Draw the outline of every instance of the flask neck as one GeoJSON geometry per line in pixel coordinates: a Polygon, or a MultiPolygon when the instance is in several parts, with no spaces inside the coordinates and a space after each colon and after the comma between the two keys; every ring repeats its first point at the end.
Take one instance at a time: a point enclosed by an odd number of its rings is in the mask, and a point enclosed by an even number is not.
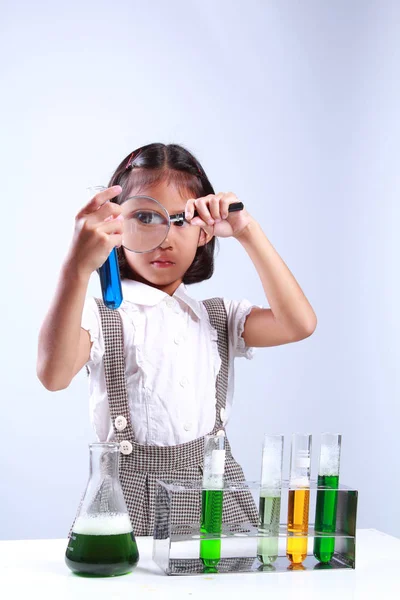
{"type": "Polygon", "coordinates": [[[90,474],[83,499],[79,511],[79,516],[86,518],[93,518],[101,515],[109,517],[118,514],[128,514],[128,513],[119,478],[119,459],[120,451],[118,443],[94,443],[89,445],[90,453],[90,474]]]}
{"type": "Polygon", "coordinates": [[[118,479],[119,455],[119,443],[106,443],[100,444],[90,444],[90,478],[114,478],[118,479]]]}

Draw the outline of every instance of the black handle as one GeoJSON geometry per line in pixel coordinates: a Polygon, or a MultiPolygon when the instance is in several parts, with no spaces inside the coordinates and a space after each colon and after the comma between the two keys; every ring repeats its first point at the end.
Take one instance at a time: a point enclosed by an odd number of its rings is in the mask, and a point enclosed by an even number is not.
{"type": "MultiPolygon", "coordinates": [[[[244,209],[244,204],[241,202],[230,204],[228,210],[229,213],[234,212],[240,211],[244,209]]],[[[199,216],[197,211],[195,209],[194,213],[194,217],[199,216]]]]}

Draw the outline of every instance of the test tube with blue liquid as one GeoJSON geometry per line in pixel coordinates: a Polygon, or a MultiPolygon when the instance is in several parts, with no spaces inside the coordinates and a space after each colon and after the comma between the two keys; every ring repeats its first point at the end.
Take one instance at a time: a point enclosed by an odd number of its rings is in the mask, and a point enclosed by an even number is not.
{"type": "Polygon", "coordinates": [[[261,478],[261,483],[259,503],[259,513],[258,532],[264,535],[258,538],[257,551],[257,558],[265,565],[270,565],[278,558],[279,533],[281,501],[282,475],[283,451],[284,435],[272,435],[266,434],[264,438],[262,457],[261,478]]]}
{"type": "MultiPolygon", "coordinates": [[[[103,300],[106,306],[111,309],[117,309],[121,304],[123,299],[117,252],[116,248],[113,248],[107,259],[105,261],[97,270],[99,276],[103,300]]],[[[87,188],[89,194],[94,195],[107,189],[105,186],[91,186],[87,188]]]]}

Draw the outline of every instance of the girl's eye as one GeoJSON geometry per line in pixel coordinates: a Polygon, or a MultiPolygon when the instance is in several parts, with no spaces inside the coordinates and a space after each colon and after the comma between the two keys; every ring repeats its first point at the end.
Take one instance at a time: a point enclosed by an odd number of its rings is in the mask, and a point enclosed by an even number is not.
{"type": "Polygon", "coordinates": [[[136,211],[130,215],[130,218],[137,220],[140,224],[145,225],[157,225],[164,224],[165,220],[160,214],[154,211],[150,211],[140,210],[141,211],[136,211]]]}
{"type": "Polygon", "coordinates": [[[175,221],[174,224],[176,227],[183,227],[188,225],[189,223],[187,221],[183,220],[178,220],[180,221],[175,221]]]}

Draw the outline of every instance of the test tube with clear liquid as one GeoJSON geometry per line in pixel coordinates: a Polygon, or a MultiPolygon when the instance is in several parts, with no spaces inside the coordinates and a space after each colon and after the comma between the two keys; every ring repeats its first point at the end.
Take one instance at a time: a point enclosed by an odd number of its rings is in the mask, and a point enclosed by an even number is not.
{"type": "MultiPolygon", "coordinates": [[[[339,479],[341,444],[341,434],[325,433],[321,435],[321,442],[320,457],[318,475],[318,487],[329,488],[324,490],[317,490],[315,521],[315,533],[334,533],[336,528],[336,521],[339,479]]],[[[315,558],[322,563],[327,563],[333,558],[335,547],[335,537],[322,536],[324,537],[315,537],[313,550],[315,558]]]]}
{"type": "Polygon", "coordinates": [[[201,539],[200,546],[200,557],[205,567],[209,570],[215,570],[221,558],[221,541],[220,536],[222,529],[223,495],[225,460],[225,435],[210,435],[205,437],[204,458],[204,464],[202,488],[202,495],[201,518],[200,532],[203,534],[211,534],[211,539],[201,539]]]}
{"type": "Polygon", "coordinates": [[[292,565],[300,565],[305,559],[307,555],[308,537],[309,504],[310,496],[310,473],[312,436],[309,434],[294,433],[292,436],[288,506],[287,543],[286,554],[292,565]]]}
{"type": "Polygon", "coordinates": [[[283,451],[284,435],[272,435],[266,434],[264,438],[262,457],[261,478],[261,485],[259,503],[259,515],[258,530],[263,536],[258,538],[257,549],[257,558],[265,565],[270,565],[278,558],[279,533],[281,501],[283,451]]]}

